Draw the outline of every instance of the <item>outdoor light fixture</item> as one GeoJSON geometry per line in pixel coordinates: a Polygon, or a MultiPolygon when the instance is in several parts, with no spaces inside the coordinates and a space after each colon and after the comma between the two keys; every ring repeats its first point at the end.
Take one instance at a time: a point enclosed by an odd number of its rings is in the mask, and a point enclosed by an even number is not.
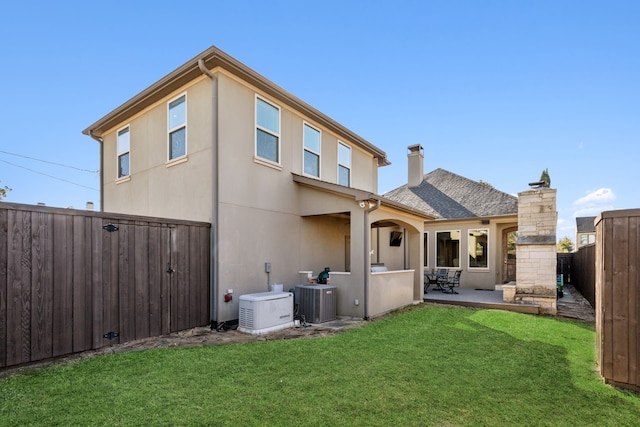
{"type": "Polygon", "coordinates": [[[359,206],[364,209],[366,208],[371,209],[376,206],[376,202],[371,200],[362,200],[360,201],[359,202],[359,206]]]}

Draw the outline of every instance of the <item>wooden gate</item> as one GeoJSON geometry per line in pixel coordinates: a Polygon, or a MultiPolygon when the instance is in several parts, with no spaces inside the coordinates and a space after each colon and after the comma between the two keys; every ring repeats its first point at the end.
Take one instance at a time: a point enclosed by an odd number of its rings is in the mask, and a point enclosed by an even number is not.
{"type": "Polygon", "coordinates": [[[596,220],[596,327],[598,350],[599,369],[606,382],[629,389],[640,390],[640,303],[640,209],[603,212],[596,220]]]}
{"type": "Polygon", "coordinates": [[[177,331],[209,323],[209,254],[210,224],[12,204],[0,203],[0,368],[17,365],[177,331]]]}

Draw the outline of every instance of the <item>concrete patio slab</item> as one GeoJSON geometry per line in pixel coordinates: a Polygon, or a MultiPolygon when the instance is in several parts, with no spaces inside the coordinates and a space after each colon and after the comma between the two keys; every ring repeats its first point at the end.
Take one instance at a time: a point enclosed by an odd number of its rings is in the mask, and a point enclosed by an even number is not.
{"type": "Polygon", "coordinates": [[[539,314],[540,305],[536,304],[509,303],[503,302],[503,292],[500,290],[480,290],[465,288],[455,288],[458,294],[445,293],[435,289],[429,289],[428,293],[424,294],[423,301],[443,304],[456,305],[481,308],[486,308],[499,309],[534,314],[539,314]]]}

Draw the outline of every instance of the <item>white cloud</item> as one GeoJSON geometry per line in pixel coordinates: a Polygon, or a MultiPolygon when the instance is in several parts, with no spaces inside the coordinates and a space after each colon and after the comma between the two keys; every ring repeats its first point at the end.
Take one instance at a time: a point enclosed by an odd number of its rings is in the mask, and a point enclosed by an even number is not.
{"type": "Polygon", "coordinates": [[[600,188],[573,202],[573,206],[577,209],[580,210],[588,208],[596,207],[601,205],[608,204],[613,201],[616,200],[616,196],[612,189],[608,188],[600,188]]]}

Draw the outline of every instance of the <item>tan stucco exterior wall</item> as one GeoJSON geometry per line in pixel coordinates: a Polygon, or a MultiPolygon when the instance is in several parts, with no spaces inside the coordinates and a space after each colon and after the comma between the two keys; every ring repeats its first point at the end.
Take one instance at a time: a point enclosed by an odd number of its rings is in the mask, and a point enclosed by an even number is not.
{"type": "MultiPolygon", "coordinates": [[[[423,264],[424,255],[422,239],[423,231],[423,218],[408,214],[401,214],[383,206],[370,214],[370,223],[383,222],[394,222],[394,226],[377,229],[371,228],[371,246],[369,252],[371,262],[382,262],[391,271],[412,270],[413,278],[413,301],[423,301],[423,285],[424,281],[423,264]],[[397,247],[389,245],[389,238],[391,231],[402,231],[403,235],[401,246],[397,247]]],[[[374,293],[373,298],[379,297],[374,293]]]]}
{"type": "Polygon", "coordinates": [[[201,80],[175,93],[129,120],[120,124],[105,135],[103,143],[103,177],[104,181],[103,208],[105,212],[123,213],[210,222],[211,218],[212,191],[211,160],[211,104],[206,81],[201,80]],[[167,102],[184,93],[187,95],[187,149],[188,155],[185,161],[168,163],[167,102]],[[127,125],[130,126],[131,145],[130,150],[130,177],[117,181],[117,131],[127,125]]]}
{"type": "Polygon", "coordinates": [[[428,235],[428,253],[427,258],[428,262],[425,266],[425,271],[430,271],[438,268],[436,257],[436,233],[440,231],[460,231],[460,252],[459,267],[452,269],[462,269],[461,286],[465,288],[494,290],[497,284],[502,284],[505,252],[503,247],[502,236],[503,230],[517,225],[517,216],[511,217],[485,218],[490,224],[483,224],[479,218],[465,220],[453,221],[430,221],[425,224],[424,230],[428,235]],[[488,260],[488,268],[469,268],[469,230],[489,229],[488,260]]]}

